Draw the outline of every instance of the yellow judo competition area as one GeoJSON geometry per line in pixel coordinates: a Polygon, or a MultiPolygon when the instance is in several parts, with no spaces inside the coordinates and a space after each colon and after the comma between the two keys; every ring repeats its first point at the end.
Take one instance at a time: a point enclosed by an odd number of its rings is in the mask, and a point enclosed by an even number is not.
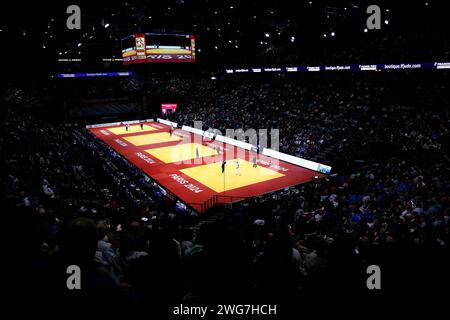
{"type": "Polygon", "coordinates": [[[259,166],[255,168],[252,163],[242,159],[230,159],[232,160],[227,160],[225,168],[225,175],[221,172],[222,160],[217,162],[193,167],[180,170],[183,173],[199,182],[218,193],[239,188],[274,179],[279,177],[283,177],[284,175],[276,171],[259,166]],[[237,165],[236,162],[239,162],[239,171],[236,169],[237,165]]]}
{"type": "Polygon", "coordinates": [[[217,155],[217,151],[213,148],[196,143],[185,143],[172,146],[168,146],[159,148],[149,149],[145,150],[146,152],[164,162],[165,163],[185,163],[189,164],[194,162],[188,160],[199,159],[205,157],[213,156],[217,155]]]}
{"type": "MultiPolygon", "coordinates": [[[[144,147],[144,151],[153,157],[170,166],[183,165],[184,168],[179,171],[184,174],[218,193],[248,186],[258,183],[285,176],[281,173],[261,166],[254,166],[253,162],[242,159],[245,155],[245,152],[239,156],[227,151],[226,158],[225,173],[222,173],[222,163],[224,156],[222,148],[218,151],[216,145],[204,145],[200,143],[185,141],[183,137],[165,132],[139,134],[121,138],[137,147],[170,142],[180,142],[173,145],[152,148],[144,147]],[[192,165],[187,168],[186,165],[192,165]]],[[[126,133],[124,127],[108,129],[116,134],[122,134],[126,133]]],[[[129,132],[142,130],[139,125],[134,125],[129,128],[129,132]]],[[[155,130],[151,127],[145,126],[144,130],[150,131],[155,130]]],[[[235,151],[235,147],[230,150],[235,151]]]]}
{"type": "Polygon", "coordinates": [[[153,144],[161,143],[178,141],[182,141],[184,139],[183,138],[174,134],[171,135],[167,132],[162,132],[158,133],[152,133],[140,135],[125,137],[123,139],[136,146],[148,145],[153,144]]]}
{"type": "Polygon", "coordinates": [[[134,125],[130,125],[127,131],[125,126],[123,126],[112,128],[107,129],[107,130],[116,135],[120,135],[132,133],[143,132],[155,131],[157,129],[150,126],[144,124],[142,130],[139,123],[134,125]]]}

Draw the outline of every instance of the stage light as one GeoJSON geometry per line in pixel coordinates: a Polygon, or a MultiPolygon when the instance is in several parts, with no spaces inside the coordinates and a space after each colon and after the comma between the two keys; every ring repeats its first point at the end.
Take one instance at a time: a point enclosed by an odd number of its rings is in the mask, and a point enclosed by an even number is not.
{"type": "Polygon", "coordinates": [[[367,33],[368,31],[368,29],[366,27],[364,30],[364,33],[367,33]]]}
{"type": "Polygon", "coordinates": [[[107,23],[103,26],[106,28],[108,28],[110,24],[108,23],[107,23]]]}
{"type": "Polygon", "coordinates": [[[389,24],[389,20],[385,20],[384,22],[387,26],[389,24]]]}
{"type": "Polygon", "coordinates": [[[331,36],[334,37],[335,36],[335,32],[331,32],[331,36]]]}

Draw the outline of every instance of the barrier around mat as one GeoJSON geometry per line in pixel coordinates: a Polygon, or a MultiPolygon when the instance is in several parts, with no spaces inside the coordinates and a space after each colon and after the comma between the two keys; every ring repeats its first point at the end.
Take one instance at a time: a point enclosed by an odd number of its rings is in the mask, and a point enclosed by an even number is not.
{"type": "Polygon", "coordinates": [[[204,131],[199,129],[183,125],[182,128],[182,130],[193,133],[198,135],[203,136],[204,132],[204,131]]]}
{"type": "Polygon", "coordinates": [[[215,134],[212,132],[208,131],[204,131],[203,136],[204,137],[208,139],[212,139],[210,140],[214,139],[215,134]]]}
{"type": "Polygon", "coordinates": [[[247,150],[251,150],[252,149],[252,145],[248,143],[247,143],[234,139],[224,136],[217,135],[216,138],[217,141],[222,142],[239,147],[247,150]]]}
{"type": "Polygon", "coordinates": [[[177,128],[177,123],[162,119],[158,118],[157,121],[157,122],[170,126],[174,128],[177,128]]]}
{"type": "Polygon", "coordinates": [[[278,159],[283,161],[303,167],[311,170],[326,174],[329,174],[331,171],[331,167],[323,164],[308,160],[283,153],[266,148],[264,148],[262,154],[272,158],[278,159]]]}
{"type": "Polygon", "coordinates": [[[137,120],[127,121],[123,121],[108,123],[98,124],[90,125],[86,125],[86,128],[95,128],[111,126],[125,124],[134,124],[144,122],[152,122],[155,120],[151,119],[146,119],[144,120],[137,120]]]}
{"type": "MultiPolygon", "coordinates": [[[[266,148],[264,148],[262,154],[280,160],[321,173],[328,174],[331,172],[331,167],[323,164],[301,158],[286,154],[266,148]]],[[[253,150],[253,145],[249,143],[244,142],[224,136],[218,135],[215,138],[216,141],[221,142],[241,148],[248,150],[253,150]]],[[[182,130],[205,137],[211,139],[215,136],[213,133],[195,128],[183,125],[182,130]]]]}

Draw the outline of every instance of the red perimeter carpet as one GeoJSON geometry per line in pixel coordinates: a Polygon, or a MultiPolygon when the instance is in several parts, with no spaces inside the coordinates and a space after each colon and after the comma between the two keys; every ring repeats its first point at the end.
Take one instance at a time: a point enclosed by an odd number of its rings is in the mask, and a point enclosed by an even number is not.
{"type": "MultiPolygon", "coordinates": [[[[173,131],[172,137],[180,137],[180,141],[170,141],[166,139],[162,142],[153,143],[149,139],[149,144],[137,145],[125,139],[136,136],[169,132],[169,127],[163,124],[155,122],[147,122],[143,131],[134,124],[131,132],[117,132],[117,128],[124,128],[124,125],[92,128],[88,130],[146,173],[160,185],[196,211],[203,212],[210,204],[233,202],[245,198],[257,196],[262,194],[311,181],[315,177],[323,177],[323,174],[261,155],[258,156],[258,165],[261,170],[271,170],[279,172],[281,175],[266,181],[258,182],[252,182],[252,177],[244,175],[240,178],[243,184],[249,184],[220,192],[213,190],[214,186],[208,187],[209,177],[197,177],[193,174],[187,175],[179,170],[197,167],[213,162],[222,162],[221,157],[214,155],[196,160],[200,163],[165,163],[157,157],[147,152],[152,149],[195,142],[211,148],[218,146],[223,147],[224,155],[227,160],[226,170],[231,170],[235,172],[235,159],[239,158],[242,164],[245,160],[251,163],[255,153],[215,141],[205,140],[200,136],[178,129],[173,131]]],[[[221,174],[219,164],[217,164],[219,178],[221,174]]]]}

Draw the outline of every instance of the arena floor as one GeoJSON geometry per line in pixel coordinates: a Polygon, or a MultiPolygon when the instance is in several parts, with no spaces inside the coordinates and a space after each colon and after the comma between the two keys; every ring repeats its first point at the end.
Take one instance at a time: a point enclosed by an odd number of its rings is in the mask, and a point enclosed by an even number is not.
{"type": "Polygon", "coordinates": [[[197,135],[178,129],[174,130],[171,134],[168,126],[155,122],[146,122],[141,130],[140,125],[130,125],[127,132],[124,125],[93,128],[89,129],[91,133],[109,145],[115,150],[155,180],[163,187],[191,207],[200,212],[204,210],[204,204],[216,195],[221,197],[215,197],[219,203],[232,202],[311,181],[315,177],[324,177],[320,173],[261,155],[257,156],[257,166],[252,165],[256,153],[215,141],[207,140],[197,135]],[[222,163],[225,158],[225,173],[222,173],[222,163]]]}

